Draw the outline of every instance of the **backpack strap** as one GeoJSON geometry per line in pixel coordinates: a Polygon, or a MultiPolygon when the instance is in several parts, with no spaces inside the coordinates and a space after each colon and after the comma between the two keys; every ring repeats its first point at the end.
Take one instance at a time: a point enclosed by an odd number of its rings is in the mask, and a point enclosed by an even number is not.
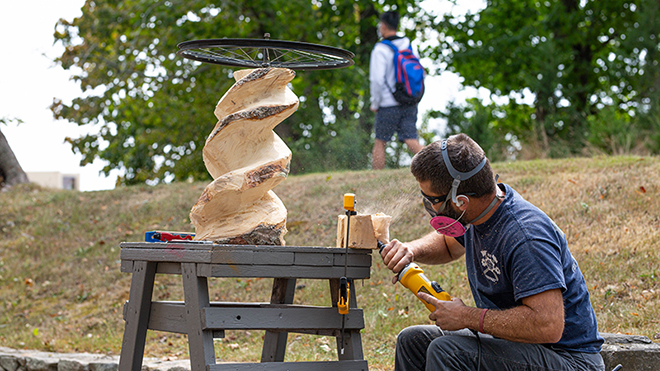
{"type": "MultiPolygon", "coordinates": [[[[398,52],[399,54],[399,49],[393,44],[391,40],[385,39],[379,42],[385,45],[386,45],[390,48],[391,48],[394,53],[394,68],[395,80],[399,72],[398,69],[398,65],[396,60],[397,58],[396,56],[398,52]]],[[[385,85],[391,93],[394,93],[396,89],[392,87],[390,87],[387,83],[387,81],[385,81],[385,85]]]]}
{"type": "Polygon", "coordinates": [[[381,43],[390,47],[395,53],[399,51],[398,48],[389,40],[385,39],[381,41],[381,43]]]}

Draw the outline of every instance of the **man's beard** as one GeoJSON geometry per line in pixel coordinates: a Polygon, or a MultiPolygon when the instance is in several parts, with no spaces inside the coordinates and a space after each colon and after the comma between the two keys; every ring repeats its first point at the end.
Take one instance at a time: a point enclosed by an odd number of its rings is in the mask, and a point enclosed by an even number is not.
{"type": "Polygon", "coordinates": [[[438,216],[445,216],[453,219],[458,220],[459,223],[465,227],[467,225],[461,220],[461,216],[465,216],[464,215],[460,210],[456,210],[453,208],[453,204],[448,204],[452,201],[449,201],[446,206],[442,213],[439,213],[438,216]]]}

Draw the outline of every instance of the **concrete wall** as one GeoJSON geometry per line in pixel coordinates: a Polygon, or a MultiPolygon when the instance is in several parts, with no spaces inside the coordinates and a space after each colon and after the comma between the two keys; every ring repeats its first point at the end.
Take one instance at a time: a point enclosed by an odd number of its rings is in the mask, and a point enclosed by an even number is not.
{"type": "Polygon", "coordinates": [[[63,174],[59,172],[26,172],[27,175],[30,182],[36,183],[43,187],[60,189],[79,190],[80,188],[80,174],[63,174]]]}

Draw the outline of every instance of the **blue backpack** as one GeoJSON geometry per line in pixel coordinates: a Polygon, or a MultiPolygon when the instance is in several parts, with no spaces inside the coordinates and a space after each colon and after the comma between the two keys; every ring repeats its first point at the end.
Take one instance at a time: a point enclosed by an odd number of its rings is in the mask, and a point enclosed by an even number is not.
{"type": "Polygon", "coordinates": [[[424,93],[424,70],[419,60],[414,54],[410,45],[405,49],[401,51],[389,40],[383,40],[382,43],[390,47],[394,52],[394,62],[396,81],[395,88],[392,93],[396,101],[403,105],[415,105],[420,101],[424,93]]]}

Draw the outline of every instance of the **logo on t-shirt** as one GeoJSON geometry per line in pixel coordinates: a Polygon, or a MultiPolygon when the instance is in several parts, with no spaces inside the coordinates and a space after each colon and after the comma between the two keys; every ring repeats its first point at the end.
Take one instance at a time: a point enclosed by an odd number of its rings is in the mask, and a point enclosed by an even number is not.
{"type": "Polygon", "coordinates": [[[482,257],[481,262],[483,268],[483,273],[487,279],[495,283],[499,282],[499,276],[501,273],[501,271],[498,266],[497,267],[498,262],[497,258],[493,255],[488,253],[486,250],[482,250],[481,253],[482,257]]]}

